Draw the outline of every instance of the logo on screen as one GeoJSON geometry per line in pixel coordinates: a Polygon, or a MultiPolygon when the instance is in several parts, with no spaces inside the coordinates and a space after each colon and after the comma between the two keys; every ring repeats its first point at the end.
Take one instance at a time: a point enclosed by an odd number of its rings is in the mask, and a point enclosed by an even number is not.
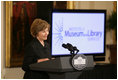
{"type": "Polygon", "coordinates": [[[61,18],[61,19],[55,22],[55,24],[54,28],[55,26],[54,30],[55,30],[53,34],[55,36],[56,44],[55,45],[64,43],[63,42],[63,38],[62,34],[63,30],[63,18],[61,18]]]}

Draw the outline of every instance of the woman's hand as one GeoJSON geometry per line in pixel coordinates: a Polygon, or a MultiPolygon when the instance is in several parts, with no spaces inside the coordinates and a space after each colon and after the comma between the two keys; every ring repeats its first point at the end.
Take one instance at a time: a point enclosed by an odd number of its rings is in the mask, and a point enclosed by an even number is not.
{"type": "Polygon", "coordinates": [[[46,58],[42,58],[44,59],[38,59],[37,62],[39,63],[44,61],[48,61],[50,59],[46,58]]]}
{"type": "Polygon", "coordinates": [[[52,58],[50,59],[54,59],[56,58],[52,58]]]}

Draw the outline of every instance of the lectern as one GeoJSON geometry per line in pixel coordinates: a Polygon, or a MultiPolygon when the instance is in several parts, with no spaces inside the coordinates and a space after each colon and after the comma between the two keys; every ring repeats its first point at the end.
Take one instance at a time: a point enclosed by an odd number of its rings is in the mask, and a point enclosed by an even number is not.
{"type": "Polygon", "coordinates": [[[70,59],[71,61],[71,57],[69,56],[65,56],[67,57],[59,57],[52,60],[46,61],[39,63],[35,63],[30,65],[31,70],[42,71],[46,71],[49,75],[51,79],[74,79],[78,78],[82,71],[86,70],[90,70],[94,68],[93,57],[94,56],[87,56],[87,65],[85,69],[84,67],[84,69],[80,71],[76,70],[72,67],[71,63],[70,59]]]}

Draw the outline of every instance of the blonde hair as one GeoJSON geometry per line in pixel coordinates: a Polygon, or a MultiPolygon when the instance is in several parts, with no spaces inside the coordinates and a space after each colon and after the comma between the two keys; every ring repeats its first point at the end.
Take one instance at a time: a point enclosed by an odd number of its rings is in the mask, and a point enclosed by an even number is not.
{"type": "Polygon", "coordinates": [[[50,25],[48,24],[49,23],[44,20],[40,19],[35,19],[32,24],[30,30],[32,36],[35,37],[36,37],[37,33],[47,28],[48,28],[49,31],[50,29],[50,25]]]}

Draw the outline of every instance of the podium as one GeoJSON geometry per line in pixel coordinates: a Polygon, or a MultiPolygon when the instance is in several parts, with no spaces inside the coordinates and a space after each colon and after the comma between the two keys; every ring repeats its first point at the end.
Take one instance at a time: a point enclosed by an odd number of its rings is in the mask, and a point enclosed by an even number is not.
{"type": "Polygon", "coordinates": [[[76,70],[72,67],[71,63],[70,59],[71,61],[71,57],[69,56],[65,56],[67,57],[59,57],[52,60],[46,61],[39,63],[35,63],[30,65],[30,69],[32,70],[41,71],[46,71],[49,75],[51,79],[74,79],[78,78],[82,71],[85,70],[90,70],[94,68],[93,57],[94,56],[87,56],[87,65],[85,69],[84,67],[84,69],[80,71],[76,70]]]}

